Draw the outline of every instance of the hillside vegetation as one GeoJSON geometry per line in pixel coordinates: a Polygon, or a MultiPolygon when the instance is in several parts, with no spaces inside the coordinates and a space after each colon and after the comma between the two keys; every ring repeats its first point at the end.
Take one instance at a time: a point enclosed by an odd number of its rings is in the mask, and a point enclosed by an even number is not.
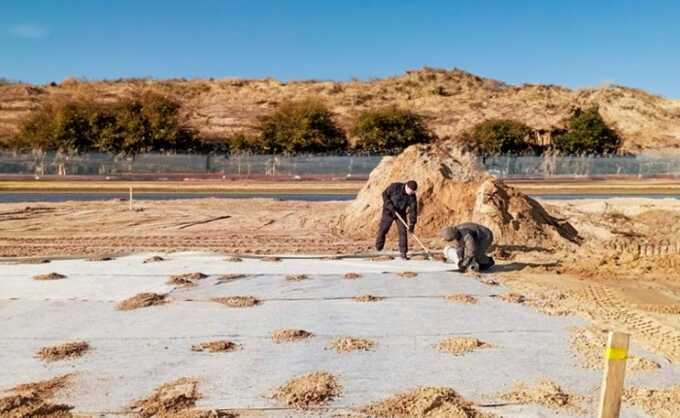
{"type": "MultiPolygon", "coordinates": [[[[10,83],[0,86],[0,139],[16,135],[21,120],[32,110],[49,100],[91,98],[101,103],[113,103],[132,96],[142,90],[167,96],[180,103],[180,122],[201,139],[222,140],[254,134],[260,120],[275,111],[281,104],[308,98],[322,101],[334,115],[338,127],[349,133],[361,112],[394,107],[411,110],[425,117],[428,128],[439,138],[457,138],[476,125],[489,119],[517,121],[546,132],[566,128],[565,122],[576,109],[596,106],[609,127],[623,138],[622,149],[627,152],[664,151],[680,148],[680,101],[666,99],[635,89],[618,86],[574,90],[552,85],[528,85],[514,86],[458,70],[443,70],[424,68],[398,76],[367,81],[332,82],[311,80],[307,81],[283,82],[272,79],[249,80],[243,79],[183,80],[126,79],[107,81],[83,81],[72,79],[43,86],[10,83]]],[[[350,144],[356,139],[349,137],[350,144]]]]}

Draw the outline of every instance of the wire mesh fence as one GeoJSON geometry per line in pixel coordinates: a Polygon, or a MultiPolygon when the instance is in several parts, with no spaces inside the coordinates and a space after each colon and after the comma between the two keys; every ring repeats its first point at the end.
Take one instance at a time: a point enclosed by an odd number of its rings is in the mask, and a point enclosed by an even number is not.
{"type": "MultiPolygon", "coordinates": [[[[226,156],[218,155],[172,154],[149,153],[133,156],[116,156],[109,154],[92,153],[75,155],[65,155],[57,153],[24,154],[0,152],[0,175],[61,176],[120,176],[137,174],[142,175],[197,175],[239,177],[285,177],[298,178],[313,177],[336,178],[366,178],[382,160],[383,156],[357,155],[297,155],[293,156],[238,154],[226,156]]],[[[546,156],[495,156],[478,159],[478,164],[499,178],[533,178],[570,177],[623,176],[648,177],[680,175],[680,157],[602,157],[586,156],[568,157],[546,156]]]]}

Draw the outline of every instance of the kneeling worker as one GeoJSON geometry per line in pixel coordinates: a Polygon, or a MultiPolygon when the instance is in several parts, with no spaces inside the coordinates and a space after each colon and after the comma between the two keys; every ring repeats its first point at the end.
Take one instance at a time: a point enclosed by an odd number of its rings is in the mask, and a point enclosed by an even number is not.
{"type": "Polygon", "coordinates": [[[376,239],[376,248],[379,252],[384,248],[386,236],[393,222],[397,223],[399,238],[399,248],[402,259],[407,260],[408,245],[407,228],[402,221],[406,222],[408,212],[408,232],[413,233],[417,219],[417,200],[416,196],[417,184],[413,179],[405,183],[396,182],[387,187],[382,193],[383,203],[383,209],[378,232],[376,239]]]}
{"type": "Polygon", "coordinates": [[[465,272],[468,268],[473,271],[477,272],[486,270],[492,267],[495,263],[494,259],[486,255],[487,251],[493,243],[493,234],[491,230],[481,225],[473,223],[464,223],[456,226],[444,228],[441,232],[441,235],[444,240],[451,243],[451,250],[455,251],[452,257],[446,257],[457,261],[460,272],[465,272]]]}

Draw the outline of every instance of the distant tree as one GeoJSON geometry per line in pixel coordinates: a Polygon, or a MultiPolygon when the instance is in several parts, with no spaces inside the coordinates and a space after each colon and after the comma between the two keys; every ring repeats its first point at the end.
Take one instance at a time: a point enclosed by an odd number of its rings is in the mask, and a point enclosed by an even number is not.
{"type": "Polygon", "coordinates": [[[568,122],[568,128],[566,133],[556,137],[553,141],[553,146],[562,153],[569,154],[586,154],[603,155],[615,153],[621,148],[622,141],[618,134],[607,126],[600,114],[597,105],[584,110],[579,108],[575,110],[568,122]]]}
{"type": "Polygon", "coordinates": [[[346,149],[347,143],[345,134],[335,123],[333,113],[321,101],[314,99],[305,99],[305,100],[283,103],[271,114],[259,118],[258,128],[263,151],[269,153],[320,153],[337,151],[346,149]]]}
{"type": "Polygon", "coordinates": [[[233,137],[228,140],[229,152],[233,154],[242,153],[249,153],[256,154],[264,152],[263,144],[261,138],[251,135],[247,135],[243,133],[239,133],[233,137]]]}
{"type": "Polygon", "coordinates": [[[491,119],[482,122],[474,126],[470,131],[465,134],[464,142],[473,150],[482,155],[515,154],[522,154],[532,150],[532,144],[527,141],[530,137],[532,133],[532,129],[524,123],[515,120],[505,119],[491,119]]]}
{"type": "Polygon", "coordinates": [[[352,147],[356,150],[374,153],[397,153],[409,146],[414,144],[431,142],[435,135],[427,128],[424,117],[411,111],[391,106],[366,111],[360,114],[351,131],[351,135],[357,138],[352,147]]]}

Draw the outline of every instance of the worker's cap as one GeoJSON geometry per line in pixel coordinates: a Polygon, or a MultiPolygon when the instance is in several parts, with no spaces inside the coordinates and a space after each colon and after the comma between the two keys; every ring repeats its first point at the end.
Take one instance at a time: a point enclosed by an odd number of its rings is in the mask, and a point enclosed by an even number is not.
{"type": "Polygon", "coordinates": [[[408,180],[410,181],[407,181],[406,185],[410,190],[415,191],[416,191],[418,186],[416,181],[412,180],[408,180]]]}
{"type": "Polygon", "coordinates": [[[445,241],[449,241],[458,240],[460,239],[460,232],[457,228],[453,227],[446,227],[441,230],[440,235],[445,241]]]}

